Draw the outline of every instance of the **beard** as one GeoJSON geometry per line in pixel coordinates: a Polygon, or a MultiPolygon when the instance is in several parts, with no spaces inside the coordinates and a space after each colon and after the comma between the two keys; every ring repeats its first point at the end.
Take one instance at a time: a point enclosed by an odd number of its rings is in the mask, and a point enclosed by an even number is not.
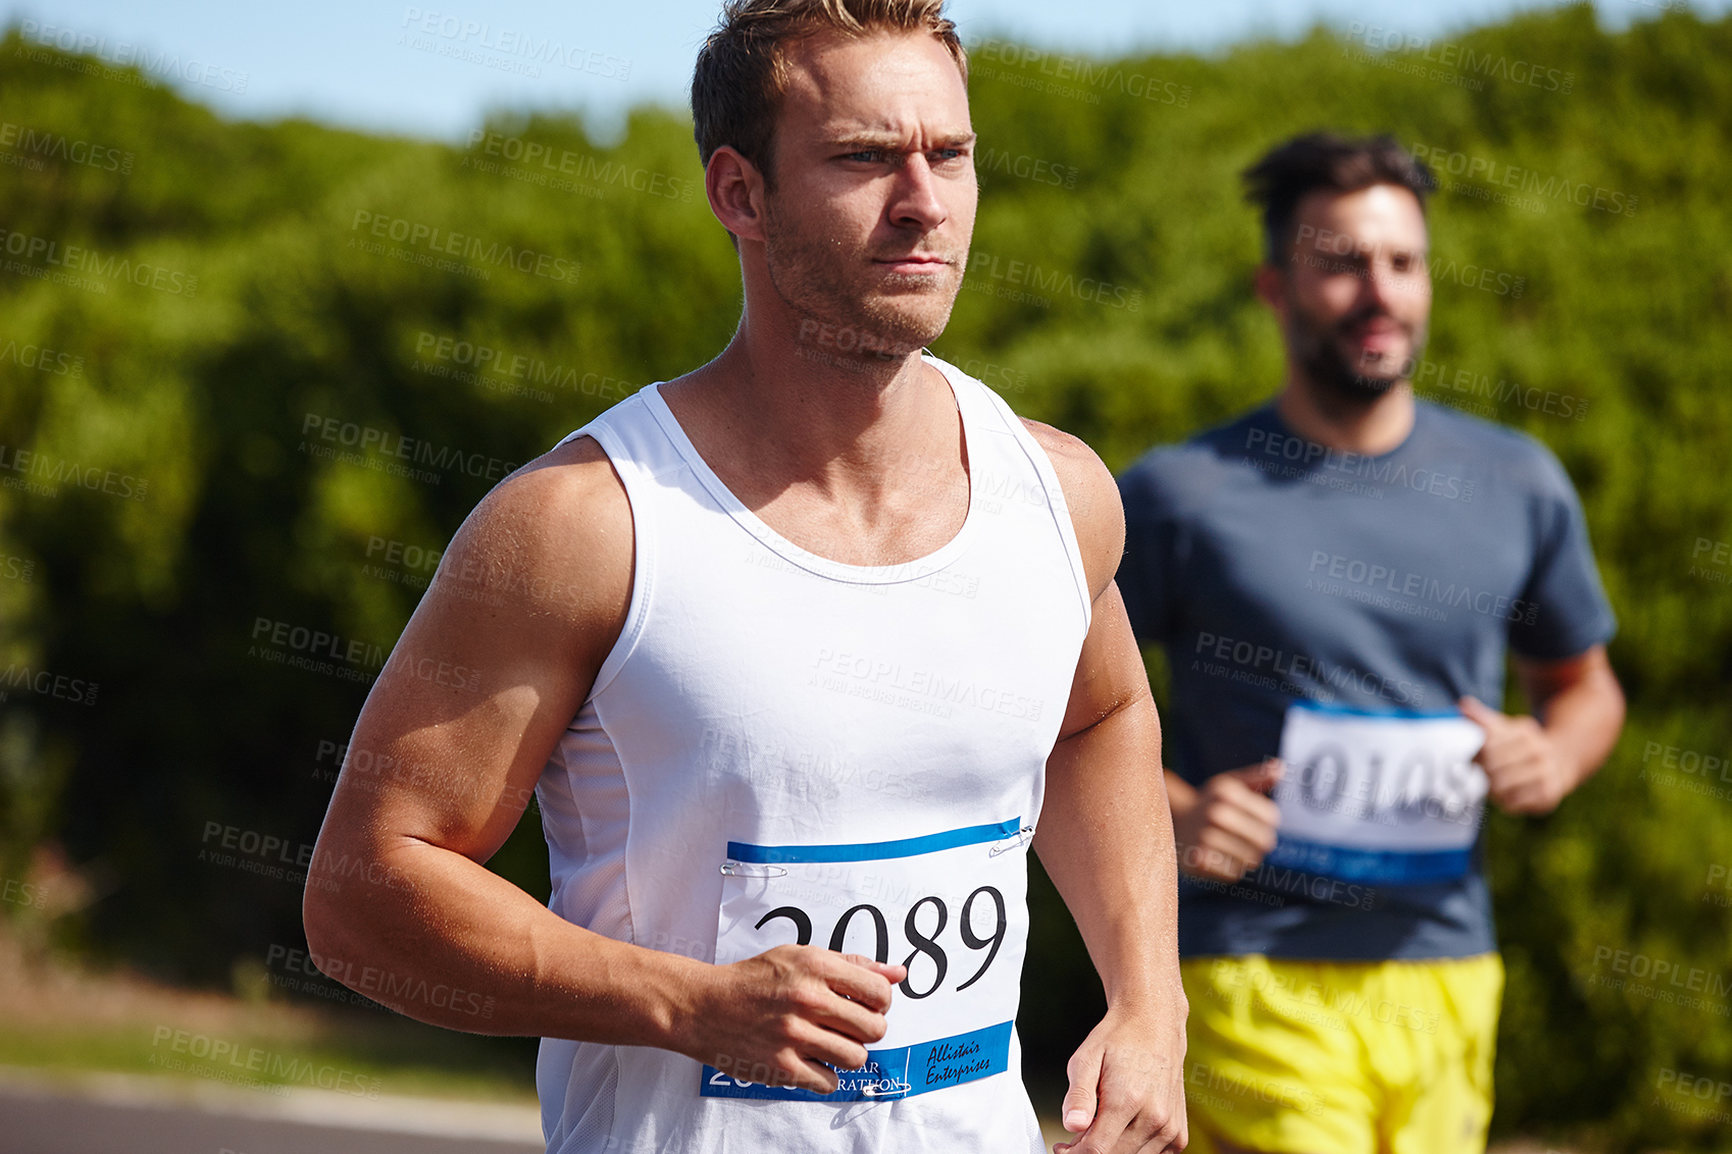
{"type": "Polygon", "coordinates": [[[1321,320],[1289,297],[1290,313],[1289,339],[1297,362],[1309,380],[1336,399],[1364,405],[1386,394],[1392,388],[1410,377],[1426,340],[1426,327],[1403,322],[1379,307],[1363,308],[1334,323],[1321,320]],[[1351,330],[1378,318],[1393,321],[1408,340],[1408,357],[1396,362],[1385,356],[1355,358],[1343,350],[1351,330]]]}
{"type": "Polygon", "coordinates": [[[882,255],[865,250],[850,253],[843,242],[805,231],[766,203],[764,252],[772,287],[798,318],[796,337],[801,354],[836,363],[900,360],[935,340],[946,328],[959,288],[963,256],[912,243],[882,255]],[[874,257],[905,256],[911,248],[947,259],[950,274],[940,277],[884,272],[871,263],[874,257]]]}

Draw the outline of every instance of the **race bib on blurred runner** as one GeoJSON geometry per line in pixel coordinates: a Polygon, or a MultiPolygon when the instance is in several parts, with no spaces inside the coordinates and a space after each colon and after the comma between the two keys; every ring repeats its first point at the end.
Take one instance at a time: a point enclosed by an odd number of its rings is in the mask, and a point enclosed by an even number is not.
{"type": "Polygon", "coordinates": [[[700,1094],[707,1097],[824,1101],[847,1101],[910,1097],[1006,1072],[1026,939],[1026,846],[1033,831],[1016,819],[895,841],[817,846],[729,844],[718,919],[717,964],[730,964],[784,944],[815,945],[908,966],[907,978],[895,989],[884,1038],[870,1046],[865,1066],[839,1072],[839,1089],[829,1095],[750,1081],[750,1072],[703,1066],[700,1094]]]}
{"type": "Polygon", "coordinates": [[[1268,863],[1344,880],[1391,885],[1437,882],[1466,875],[1488,788],[1484,771],[1472,761],[1484,742],[1484,730],[1459,714],[1375,714],[1294,702],[1286,713],[1279,752],[1288,769],[1272,794],[1281,812],[1278,841],[1268,863]]]}

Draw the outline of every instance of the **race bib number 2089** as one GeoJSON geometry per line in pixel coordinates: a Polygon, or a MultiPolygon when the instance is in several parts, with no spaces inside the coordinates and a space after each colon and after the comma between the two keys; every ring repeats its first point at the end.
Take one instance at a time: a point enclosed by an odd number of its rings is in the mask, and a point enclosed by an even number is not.
{"type": "Polygon", "coordinates": [[[729,842],[718,921],[717,964],[732,964],[783,944],[815,945],[909,968],[895,992],[884,1038],[869,1048],[867,1063],[857,1070],[839,1070],[839,1088],[829,1095],[748,1081],[712,1066],[702,1068],[702,1096],[819,1101],[870,1100],[914,1096],[1006,1072],[1026,938],[1026,845],[1031,831],[1014,819],[887,842],[802,846],[729,842]]]}

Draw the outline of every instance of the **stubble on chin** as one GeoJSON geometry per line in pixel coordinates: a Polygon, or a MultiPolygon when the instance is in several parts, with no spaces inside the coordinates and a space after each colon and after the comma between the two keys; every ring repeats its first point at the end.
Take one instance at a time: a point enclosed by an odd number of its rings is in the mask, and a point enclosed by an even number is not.
{"type": "Polygon", "coordinates": [[[798,354],[821,363],[864,371],[876,365],[898,361],[928,345],[944,331],[953,308],[957,284],[934,285],[924,277],[876,274],[868,258],[860,257],[854,267],[861,271],[853,284],[845,272],[846,258],[827,252],[821,260],[809,260],[785,251],[769,253],[771,283],[796,319],[794,337],[798,354]]]}
{"type": "Polygon", "coordinates": [[[960,257],[939,284],[924,276],[883,272],[866,251],[850,252],[830,239],[805,239],[770,207],[766,219],[765,257],[772,286],[796,319],[794,336],[799,354],[822,362],[865,369],[891,361],[898,361],[932,343],[946,328],[960,287],[960,257]]]}
{"type": "MultiPolygon", "coordinates": [[[[838,322],[807,315],[797,319],[794,334],[796,355],[813,363],[850,372],[865,373],[899,363],[928,344],[932,338],[923,334],[927,330],[901,323],[906,318],[894,317],[887,321],[866,308],[857,322],[838,322]]],[[[943,330],[940,324],[933,335],[943,330]]]]}
{"type": "Polygon", "coordinates": [[[952,267],[942,283],[934,285],[929,278],[894,273],[880,280],[879,284],[886,292],[865,295],[860,302],[860,310],[867,323],[882,332],[890,340],[911,349],[923,348],[942,334],[948,323],[959,287],[959,280],[952,267]]]}
{"type": "Polygon", "coordinates": [[[1311,381],[1337,400],[1357,404],[1366,404],[1379,398],[1410,377],[1424,341],[1424,332],[1404,327],[1408,340],[1408,356],[1400,359],[1382,356],[1369,363],[1363,358],[1355,359],[1342,349],[1344,339],[1333,327],[1322,324],[1301,311],[1295,314],[1297,329],[1291,336],[1299,363],[1311,381]]]}

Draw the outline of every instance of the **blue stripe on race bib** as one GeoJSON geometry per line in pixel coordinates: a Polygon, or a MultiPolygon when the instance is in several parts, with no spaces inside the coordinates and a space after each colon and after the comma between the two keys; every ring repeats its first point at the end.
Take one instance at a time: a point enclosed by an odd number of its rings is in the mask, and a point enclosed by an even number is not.
{"type": "Polygon", "coordinates": [[[999,841],[1016,834],[1022,825],[1019,817],[1000,823],[974,826],[923,836],[886,842],[805,846],[765,846],[729,841],[727,845],[727,857],[737,862],[758,864],[781,863],[818,863],[872,861],[911,856],[974,844],[999,841]]]}
{"type": "Polygon", "coordinates": [[[1275,849],[1265,859],[1266,864],[1301,870],[1347,881],[1392,884],[1415,884],[1452,880],[1465,876],[1471,867],[1469,849],[1412,852],[1347,848],[1279,836],[1275,849]]]}
{"type": "Polygon", "coordinates": [[[1008,1071],[1009,1043],[1013,1023],[1008,1021],[963,1034],[891,1050],[869,1050],[866,1064],[857,1070],[839,1071],[839,1090],[825,1095],[801,1089],[741,1082],[706,1064],[702,1068],[700,1094],[704,1097],[834,1102],[894,1100],[939,1090],[1008,1071]]]}
{"type": "Polygon", "coordinates": [[[1323,715],[1373,718],[1385,720],[1432,720],[1463,717],[1460,711],[1454,709],[1435,711],[1388,709],[1368,709],[1336,704],[1328,704],[1302,699],[1290,701],[1289,707],[1323,715]]]}

